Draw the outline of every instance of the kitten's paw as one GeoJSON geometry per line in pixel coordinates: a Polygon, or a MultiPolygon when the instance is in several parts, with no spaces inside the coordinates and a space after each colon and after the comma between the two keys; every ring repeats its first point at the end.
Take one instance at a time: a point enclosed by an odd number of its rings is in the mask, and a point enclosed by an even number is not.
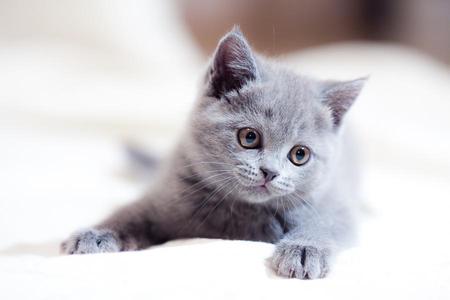
{"type": "Polygon", "coordinates": [[[329,270],[329,262],[331,255],[331,249],[328,247],[309,246],[293,242],[280,242],[277,246],[275,252],[272,257],[272,266],[278,275],[290,278],[307,279],[316,279],[325,277],[329,270]]]}
{"type": "Polygon", "coordinates": [[[67,240],[62,243],[60,249],[62,254],[87,254],[92,253],[113,252],[117,252],[121,250],[120,244],[115,236],[114,232],[107,230],[88,229],[82,231],[76,232],[70,236],[67,240]]]}

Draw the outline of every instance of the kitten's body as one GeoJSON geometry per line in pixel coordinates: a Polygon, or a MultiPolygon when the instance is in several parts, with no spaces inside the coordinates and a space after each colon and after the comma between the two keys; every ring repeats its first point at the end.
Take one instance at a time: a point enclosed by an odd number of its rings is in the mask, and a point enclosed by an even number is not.
{"type": "Polygon", "coordinates": [[[321,278],[327,273],[330,261],[339,246],[351,236],[354,206],[351,202],[354,197],[351,164],[343,160],[349,159],[341,128],[342,117],[358,94],[363,80],[342,83],[323,82],[299,76],[253,55],[242,34],[235,29],[221,41],[206,78],[204,88],[194,110],[183,140],[169,158],[150,192],[139,201],[122,209],[95,228],[76,233],[62,245],[65,253],[87,253],[141,249],[173,239],[195,237],[251,240],[278,243],[273,259],[273,266],[280,275],[301,278],[321,278]],[[249,127],[261,133],[262,147],[248,150],[238,144],[236,131],[249,127]],[[297,144],[306,145],[311,149],[311,160],[303,166],[294,166],[287,157],[291,147],[297,144]],[[275,170],[269,181],[265,169],[275,170]]]}

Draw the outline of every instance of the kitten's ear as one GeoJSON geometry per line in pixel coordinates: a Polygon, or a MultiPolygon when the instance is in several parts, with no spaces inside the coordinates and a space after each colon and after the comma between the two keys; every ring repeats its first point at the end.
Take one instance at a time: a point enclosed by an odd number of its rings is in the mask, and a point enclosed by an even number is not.
{"type": "Polygon", "coordinates": [[[209,95],[216,98],[220,98],[224,94],[232,90],[238,90],[249,81],[257,79],[258,75],[256,62],[250,47],[248,43],[239,28],[235,26],[232,31],[228,33],[221,39],[215,52],[210,70],[209,83],[209,95]]]}
{"type": "Polygon", "coordinates": [[[334,126],[337,127],[340,125],[343,118],[346,113],[352,105],[358,96],[368,78],[369,77],[365,77],[354,80],[342,82],[330,82],[332,81],[325,82],[324,86],[325,86],[322,90],[322,95],[323,103],[331,110],[334,126]]]}

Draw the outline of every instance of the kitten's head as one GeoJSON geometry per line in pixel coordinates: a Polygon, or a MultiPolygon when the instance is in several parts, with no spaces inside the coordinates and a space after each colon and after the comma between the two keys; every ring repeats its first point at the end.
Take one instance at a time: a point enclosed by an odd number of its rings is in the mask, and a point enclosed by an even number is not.
{"type": "Polygon", "coordinates": [[[241,32],[236,28],[222,38],[214,55],[205,80],[205,90],[194,114],[192,129],[195,150],[194,159],[209,182],[230,195],[238,195],[244,200],[251,202],[264,202],[281,197],[306,197],[325,180],[337,148],[339,128],[344,115],[353,103],[362,88],[365,79],[343,82],[320,81],[300,76],[278,66],[254,54],[241,32]]]}

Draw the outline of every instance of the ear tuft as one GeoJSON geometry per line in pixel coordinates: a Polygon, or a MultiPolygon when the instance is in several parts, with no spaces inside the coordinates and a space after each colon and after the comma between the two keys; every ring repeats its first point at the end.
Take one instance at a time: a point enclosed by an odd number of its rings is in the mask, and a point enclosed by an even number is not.
{"type": "Polygon", "coordinates": [[[346,113],[350,108],[360,93],[364,85],[368,79],[368,77],[364,77],[355,80],[343,82],[326,82],[325,87],[322,91],[322,96],[324,104],[331,110],[334,124],[336,128],[340,125],[343,118],[346,113]]]}
{"type": "Polygon", "coordinates": [[[214,97],[219,98],[224,94],[232,90],[237,90],[250,81],[257,79],[258,75],[256,62],[250,47],[242,33],[236,25],[233,29],[222,38],[215,52],[210,72],[210,90],[209,94],[214,97]]]}

